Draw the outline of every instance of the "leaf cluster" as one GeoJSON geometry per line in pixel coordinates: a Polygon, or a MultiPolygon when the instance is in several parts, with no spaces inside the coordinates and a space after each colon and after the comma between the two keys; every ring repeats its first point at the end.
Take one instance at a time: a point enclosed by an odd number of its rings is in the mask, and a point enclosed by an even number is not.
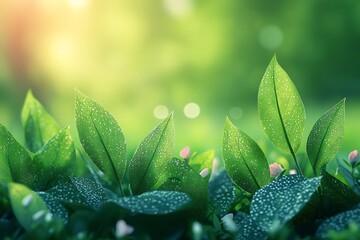
{"type": "Polygon", "coordinates": [[[173,113],[161,122],[141,141],[132,157],[128,159],[126,140],[123,132],[116,120],[108,111],[92,99],[76,90],[75,115],[77,132],[81,145],[76,145],[69,127],[61,128],[30,91],[27,95],[21,115],[26,144],[22,146],[4,126],[0,126],[0,238],[25,239],[174,239],[269,239],[332,238],[352,233],[358,234],[360,194],[354,166],[334,160],[340,148],[344,132],[345,98],[336,104],[319,118],[313,127],[306,141],[306,157],[299,158],[298,153],[302,140],[306,117],[305,108],[293,82],[274,57],[267,68],[260,84],[258,98],[258,109],[263,128],[270,141],[291,160],[297,174],[289,174],[289,169],[285,169],[276,177],[269,167],[275,159],[268,159],[262,149],[253,139],[227,119],[223,136],[222,157],[225,169],[216,169],[214,151],[193,155],[187,159],[174,157],[175,136],[173,113]],[[342,174],[333,175],[334,162],[342,174]]]}

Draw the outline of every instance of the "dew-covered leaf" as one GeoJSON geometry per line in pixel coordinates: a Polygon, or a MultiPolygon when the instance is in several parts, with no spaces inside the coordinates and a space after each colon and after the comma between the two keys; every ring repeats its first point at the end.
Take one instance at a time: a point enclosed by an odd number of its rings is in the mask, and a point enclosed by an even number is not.
{"type": "Polygon", "coordinates": [[[250,216],[258,225],[262,230],[268,233],[272,233],[284,226],[284,225],[301,211],[319,186],[321,181],[321,177],[308,179],[300,175],[289,175],[287,176],[281,177],[273,181],[269,184],[255,193],[250,206],[250,216]]]}
{"type": "Polygon", "coordinates": [[[304,105],[295,86],[286,72],[281,67],[274,56],[266,70],[259,88],[258,99],[258,108],[261,121],[265,132],[274,145],[281,150],[290,154],[294,154],[299,148],[301,141],[305,124],[305,118],[306,118],[304,105]]]}
{"type": "Polygon", "coordinates": [[[360,196],[353,191],[346,185],[336,178],[329,174],[330,173],[325,172],[322,178],[321,185],[322,201],[323,199],[324,208],[328,210],[328,215],[332,215],[341,211],[344,211],[349,209],[360,202],[360,196]]]}
{"type": "Polygon", "coordinates": [[[231,180],[227,174],[225,170],[223,170],[217,175],[209,182],[209,196],[211,201],[218,213],[221,217],[227,214],[231,209],[231,208],[236,196],[236,191],[231,180]]]}
{"type": "Polygon", "coordinates": [[[193,170],[184,160],[174,158],[168,162],[162,173],[159,173],[159,180],[157,184],[156,184],[154,189],[157,189],[156,186],[159,186],[157,190],[176,191],[185,193],[190,196],[192,206],[196,208],[194,211],[202,212],[207,205],[208,193],[208,188],[207,181],[201,177],[201,175],[193,170]]]}
{"type": "Polygon", "coordinates": [[[75,167],[76,157],[74,145],[70,133],[69,128],[65,128],[60,131],[43,146],[35,155],[33,159],[33,164],[36,171],[36,177],[39,184],[39,190],[44,191],[71,177],[75,170],[74,167],[75,167]]]}
{"type": "Polygon", "coordinates": [[[202,170],[207,169],[208,169],[208,175],[204,178],[208,181],[210,178],[212,170],[213,161],[215,156],[215,152],[212,150],[210,150],[200,154],[196,154],[193,156],[188,160],[188,164],[197,172],[200,173],[202,170]]]}
{"type": "Polygon", "coordinates": [[[223,156],[225,168],[229,176],[237,186],[253,194],[254,193],[263,186],[270,182],[270,177],[269,166],[266,158],[260,147],[247,135],[232,124],[227,118],[225,127],[223,143],[223,156]]]}
{"type": "Polygon", "coordinates": [[[46,204],[49,210],[54,216],[58,216],[65,222],[67,221],[68,217],[68,213],[66,210],[57,198],[50,194],[46,192],[37,192],[37,193],[42,199],[46,204]]]}
{"type": "Polygon", "coordinates": [[[314,170],[319,175],[322,168],[331,160],[335,157],[341,145],[344,133],[345,104],[345,99],[343,99],[328,111],[316,122],[311,131],[307,141],[307,153],[314,170]]]}
{"type": "Polygon", "coordinates": [[[25,186],[21,184],[13,183],[9,183],[8,186],[9,196],[12,208],[15,215],[20,224],[27,230],[30,230],[34,223],[38,221],[42,221],[45,217],[50,212],[45,203],[40,196],[39,196],[34,192],[25,186]]]}
{"type": "Polygon", "coordinates": [[[234,214],[233,219],[234,223],[239,227],[244,220],[248,217],[248,216],[249,215],[244,212],[240,211],[236,211],[234,214]]]}
{"type": "Polygon", "coordinates": [[[29,150],[35,153],[51,138],[60,130],[60,126],[58,124],[53,118],[45,109],[42,105],[33,95],[31,91],[29,91],[25,100],[21,115],[22,124],[25,130],[25,136],[26,144],[29,150]]]}
{"type": "Polygon", "coordinates": [[[58,200],[58,201],[64,205],[69,206],[79,206],[87,208],[92,208],[85,199],[83,195],[79,192],[78,188],[72,183],[70,182],[65,182],[67,183],[62,183],[46,191],[46,192],[50,194],[58,200]]]}
{"type": "Polygon", "coordinates": [[[164,169],[170,160],[171,162],[174,146],[174,129],[173,116],[172,114],[158,125],[140,144],[137,148],[134,155],[131,160],[129,166],[129,177],[131,189],[134,194],[140,194],[152,188],[159,180],[159,176],[164,169]]]}
{"type": "Polygon", "coordinates": [[[331,231],[339,232],[347,229],[351,223],[356,223],[359,227],[360,223],[360,209],[359,207],[355,208],[355,209],[340,213],[330,218],[325,220],[319,227],[316,232],[316,237],[321,238],[326,238],[328,233],[331,229],[331,231]]]}
{"type": "Polygon", "coordinates": [[[115,186],[121,186],[121,182],[125,174],[127,161],[126,158],[126,143],[121,129],[112,115],[101,106],[94,101],[77,91],[76,96],[75,110],[76,120],[76,124],[80,140],[86,152],[99,169],[110,179],[115,186]]]}
{"type": "Polygon", "coordinates": [[[249,216],[248,215],[239,225],[239,230],[237,235],[235,239],[250,239],[257,240],[268,239],[267,234],[263,229],[259,227],[258,223],[254,219],[249,216]]]}
{"type": "Polygon", "coordinates": [[[29,154],[15,139],[11,134],[4,126],[0,124],[0,181],[7,183],[10,182],[16,182],[27,185],[32,188],[36,186],[34,175],[34,169],[32,165],[32,160],[29,154]]]}
{"type": "Polygon", "coordinates": [[[124,197],[114,201],[120,206],[131,211],[133,213],[137,213],[151,215],[162,215],[171,213],[179,210],[191,201],[191,198],[186,194],[181,192],[171,191],[150,191],[152,192],[147,192],[140,195],[134,196],[124,197]]]}
{"type": "Polygon", "coordinates": [[[80,177],[76,177],[71,179],[71,180],[74,185],[78,190],[88,204],[94,208],[97,209],[105,202],[109,200],[109,196],[105,190],[101,185],[94,181],[88,178],[80,177]]]}

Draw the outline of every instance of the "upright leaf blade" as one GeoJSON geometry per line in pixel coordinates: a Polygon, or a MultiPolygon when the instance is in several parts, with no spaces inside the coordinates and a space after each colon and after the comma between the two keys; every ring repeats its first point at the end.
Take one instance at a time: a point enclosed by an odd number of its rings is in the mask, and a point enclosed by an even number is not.
{"type": "Polygon", "coordinates": [[[152,188],[159,180],[159,173],[162,172],[172,158],[174,146],[174,129],[173,116],[172,114],[156,127],[140,144],[136,150],[134,155],[129,165],[129,177],[131,189],[134,194],[140,194],[152,188]]]}
{"type": "Polygon", "coordinates": [[[32,160],[29,154],[15,139],[11,134],[4,126],[0,124],[0,181],[7,183],[10,182],[16,182],[24,184],[32,188],[36,187],[36,182],[34,176],[34,170],[32,164],[32,160]]]}
{"type": "Polygon", "coordinates": [[[225,168],[228,174],[234,183],[246,191],[254,193],[263,186],[270,182],[270,177],[269,166],[266,158],[260,147],[247,135],[233,125],[228,118],[226,122],[223,143],[223,156],[225,168]]]}
{"type": "Polygon", "coordinates": [[[10,202],[15,215],[20,224],[27,230],[30,230],[34,223],[34,222],[39,221],[44,218],[46,214],[50,212],[43,200],[34,192],[25,186],[20,184],[14,183],[9,183],[8,185],[10,202]]]}
{"type": "Polygon", "coordinates": [[[36,152],[51,138],[61,129],[58,124],[53,118],[45,109],[42,105],[33,95],[31,91],[29,91],[26,98],[22,111],[21,116],[23,126],[25,130],[25,136],[26,144],[29,150],[33,152],[36,152]]]}
{"type": "Polygon", "coordinates": [[[345,99],[343,99],[328,111],[316,122],[309,135],[307,142],[307,153],[313,168],[316,172],[319,175],[322,168],[331,160],[335,157],[341,145],[344,133],[345,104],[345,99]]]}
{"type": "Polygon", "coordinates": [[[127,161],[126,160],[126,146],[123,134],[118,124],[112,115],[101,106],[94,101],[77,91],[76,96],[75,110],[76,120],[76,124],[80,140],[86,152],[99,169],[115,184],[120,185],[125,173],[127,161]]]}
{"type": "Polygon", "coordinates": [[[304,106],[296,88],[290,78],[278,63],[275,56],[274,56],[266,70],[259,88],[258,99],[258,106],[260,118],[265,132],[274,145],[281,150],[285,152],[293,155],[299,148],[301,141],[305,124],[305,111],[304,106]]]}
{"type": "Polygon", "coordinates": [[[33,159],[33,164],[36,171],[36,176],[38,180],[39,184],[39,190],[44,191],[52,187],[53,187],[72,176],[75,170],[74,168],[76,159],[75,148],[70,133],[69,128],[64,128],[59,132],[42,147],[35,155],[33,159]]]}

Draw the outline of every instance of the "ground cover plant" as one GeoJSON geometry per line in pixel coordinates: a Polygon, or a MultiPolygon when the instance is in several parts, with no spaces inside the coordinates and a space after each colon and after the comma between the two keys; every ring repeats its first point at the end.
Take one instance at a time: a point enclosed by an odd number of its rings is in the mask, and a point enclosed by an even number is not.
{"type": "Polygon", "coordinates": [[[350,153],[348,159],[338,159],[336,155],[340,148],[344,132],[345,99],[341,100],[320,117],[313,127],[306,141],[306,154],[298,154],[302,140],[306,117],[303,103],[295,86],[274,56],[266,70],[259,88],[258,109],[264,131],[274,146],[291,158],[293,168],[287,169],[267,157],[257,143],[226,118],[222,150],[223,169],[218,167],[218,161],[212,150],[199,154],[190,152],[188,147],[181,151],[180,157],[174,157],[174,122],[172,114],[159,124],[141,141],[132,157],[128,160],[125,136],[113,116],[96,102],[77,91],[75,102],[76,128],[81,145],[74,141],[68,126],[62,129],[29,91],[21,115],[25,136],[26,146],[21,145],[4,126],[0,125],[0,239],[304,239],[339,239],[360,236],[360,215],[359,156],[356,150],[350,153]]]}

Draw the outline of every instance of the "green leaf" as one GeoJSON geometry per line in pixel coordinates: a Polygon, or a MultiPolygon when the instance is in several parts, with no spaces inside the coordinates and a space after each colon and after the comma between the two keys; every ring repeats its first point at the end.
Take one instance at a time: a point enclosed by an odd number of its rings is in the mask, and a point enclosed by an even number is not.
{"type": "Polygon", "coordinates": [[[316,173],[319,175],[322,168],[331,160],[335,157],[341,145],[344,133],[345,104],[345,99],[343,99],[328,111],[316,122],[311,131],[307,141],[307,153],[310,160],[312,166],[316,173]]]}
{"type": "Polygon", "coordinates": [[[212,178],[212,179],[209,183],[209,195],[210,199],[214,206],[216,210],[221,217],[225,215],[231,211],[231,208],[236,196],[236,191],[231,180],[227,174],[225,170],[224,170],[212,178]]]}
{"type": "Polygon", "coordinates": [[[200,174],[192,169],[184,160],[174,158],[166,164],[166,171],[162,171],[159,175],[159,180],[155,187],[160,185],[159,190],[174,191],[183,192],[189,195],[191,199],[191,206],[197,208],[192,212],[201,214],[207,206],[208,196],[208,185],[206,180],[202,178],[200,174]]]}
{"type": "Polygon", "coordinates": [[[58,124],[53,118],[45,109],[41,104],[33,95],[31,91],[29,91],[25,100],[21,115],[22,123],[25,130],[25,136],[26,144],[29,150],[33,152],[36,152],[51,138],[61,129],[58,124]]]}
{"type": "Polygon", "coordinates": [[[35,155],[33,159],[33,164],[36,171],[36,176],[39,183],[39,190],[43,191],[48,189],[68,179],[68,177],[71,177],[75,170],[74,168],[75,166],[76,157],[74,145],[70,133],[69,128],[65,128],[60,131],[41,148],[35,155]]]}
{"type": "Polygon", "coordinates": [[[264,240],[268,239],[267,234],[264,230],[260,228],[257,222],[250,216],[247,216],[240,224],[240,225],[238,233],[235,239],[245,239],[260,240],[264,240]]]}
{"type": "Polygon", "coordinates": [[[211,174],[212,170],[212,166],[215,155],[215,153],[212,149],[208,151],[201,154],[196,154],[192,156],[191,157],[188,161],[188,163],[195,171],[199,173],[203,170],[207,168],[209,172],[207,176],[204,178],[208,181],[209,181],[211,174]]]}
{"type": "Polygon", "coordinates": [[[101,106],[94,101],[77,91],[76,96],[75,110],[76,120],[76,124],[80,140],[86,152],[99,169],[110,179],[113,184],[120,186],[123,178],[125,174],[127,162],[126,157],[126,146],[124,137],[122,131],[113,116],[101,106]]]}
{"type": "Polygon", "coordinates": [[[65,222],[66,222],[68,218],[68,214],[66,210],[62,205],[58,199],[54,196],[46,192],[37,192],[37,193],[42,199],[46,204],[49,210],[53,215],[58,216],[65,222]]]}
{"type": "Polygon", "coordinates": [[[4,126],[0,124],[0,181],[7,183],[12,182],[16,182],[24,184],[33,188],[36,186],[34,175],[34,170],[32,164],[32,160],[29,154],[15,139],[11,134],[4,126]]]}
{"type": "Polygon", "coordinates": [[[355,209],[338,214],[324,221],[319,227],[316,232],[316,237],[321,238],[326,238],[330,230],[332,231],[339,232],[345,230],[353,223],[359,225],[360,225],[360,209],[359,207],[355,208],[355,209]]]}
{"type": "Polygon", "coordinates": [[[191,201],[190,197],[186,194],[181,192],[171,191],[153,191],[151,192],[147,192],[140,195],[121,198],[114,202],[124,208],[129,210],[133,213],[137,213],[151,215],[162,215],[171,213],[181,209],[183,207],[191,201]]]}
{"type": "Polygon", "coordinates": [[[341,211],[348,210],[358,203],[360,203],[360,196],[353,191],[346,185],[336,178],[331,175],[327,172],[325,172],[322,179],[321,184],[321,190],[324,209],[326,209],[328,215],[333,215],[341,211]]]}
{"type": "Polygon", "coordinates": [[[103,203],[109,200],[109,196],[105,190],[101,185],[94,181],[90,179],[82,177],[75,177],[77,178],[72,178],[71,180],[74,185],[78,190],[88,204],[95,209],[99,209],[103,203]]]}
{"type": "Polygon", "coordinates": [[[26,230],[30,230],[36,222],[44,220],[45,216],[50,213],[50,212],[45,203],[37,194],[25,186],[20,184],[14,183],[9,183],[8,186],[9,196],[13,211],[16,217],[19,222],[26,230]]]}
{"type": "Polygon", "coordinates": [[[274,233],[282,227],[302,210],[320,185],[321,177],[308,179],[300,175],[288,175],[277,179],[258,191],[253,198],[250,207],[250,216],[262,230],[268,233],[274,233]]]}
{"type": "Polygon", "coordinates": [[[48,190],[47,193],[51,194],[54,197],[59,201],[67,205],[74,205],[87,207],[91,207],[85,199],[83,195],[79,192],[78,188],[72,183],[62,183],[48,190]]]}
{"type": "Polygon", "coordinates": [[[260,147],[250,137],[240,130],[235,127],[227,117],[225,128],[223,143],[223,156],[225,168],[228,174],[235,184],[245,190],[253,194],[254,193],[263,186],[270,182],[270,177],[269,166],[266,158],[260,147]]]}
{"type": "Polygon", "coordinates": [[[281,150],[287,153],[294,155],[299,148],[301,141],[305,124],[305,111],[304,106],[295,86],[287,74],[278,63],[275,56],[274,56],[266,70],[260,85],[258,96],[258,108],[261,121],[265,132],[274,145],[281,150]]]}
{"type": "Polygon", "coordinates": [[[145,138],[136,149],[135,153],[130,162],[129,169],[129,176],[131,189],[134,194],[140,194],[152,188],[159,180],[159,174],[165,170],[164,168],[172,158],[174,146],[174,129],[173,116],[172,114],[162,122],[147,136],[145,138]]]}

